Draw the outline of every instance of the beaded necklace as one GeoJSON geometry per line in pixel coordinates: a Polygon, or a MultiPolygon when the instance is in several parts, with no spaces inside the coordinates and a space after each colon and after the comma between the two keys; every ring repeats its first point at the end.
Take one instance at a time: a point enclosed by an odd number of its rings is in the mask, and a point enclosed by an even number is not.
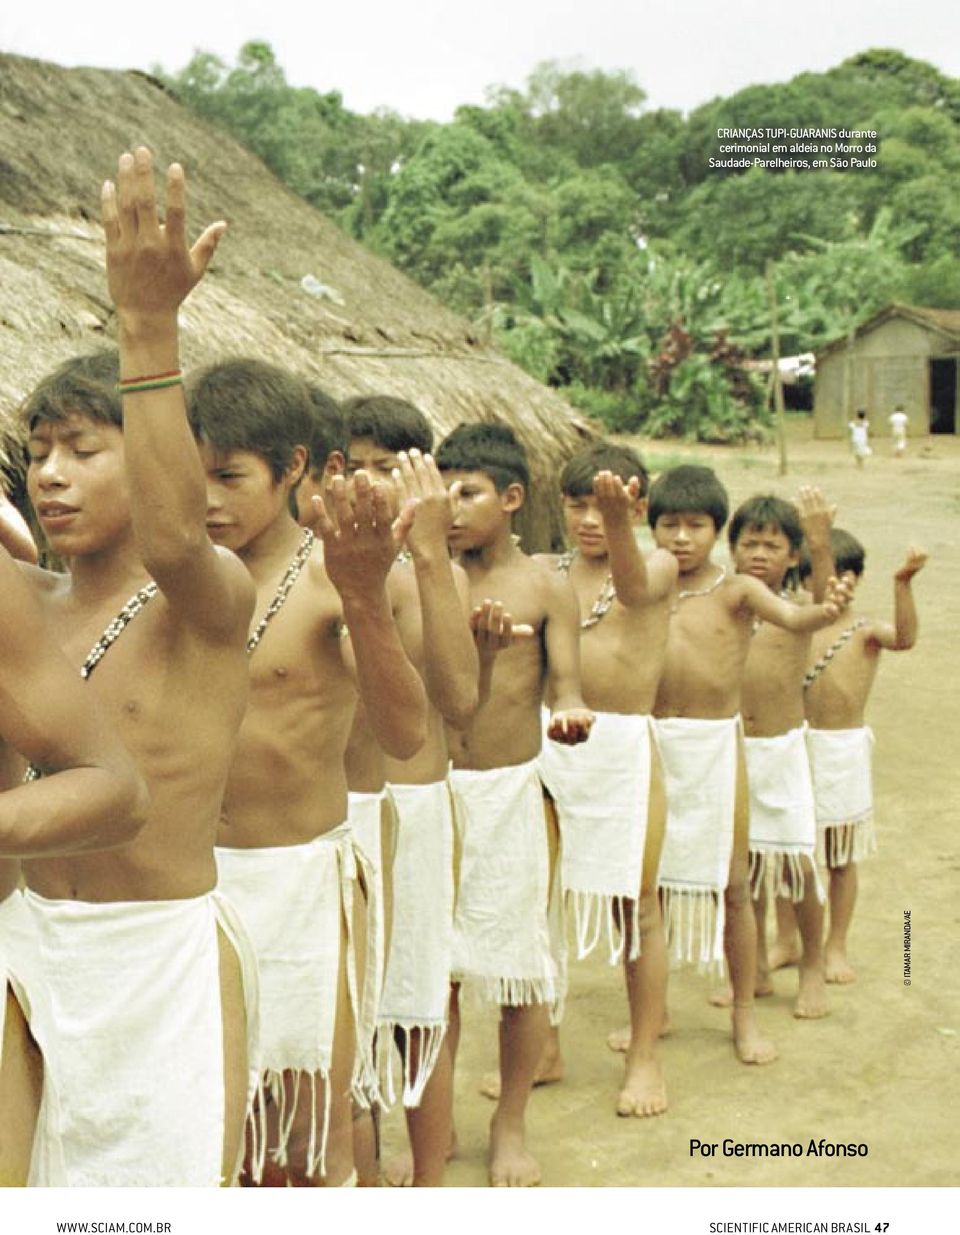
{"type": "Polygon", "coordinates": [[[713,582],[703,588],[697,589],[682,590],[678,592],[670,608],[670,612],[674,613],[678,610],[680,601],[689,598],[699,597],[708,595],[717,589],[723,582],[727,575],[727,566],[718,566],[719,574],[713,582]]]}
{"type": "Polygon", "coordinates": [[[803,683],[803,690],[807,689],[812,685],[828,666],[831,661],[844,644],[848,642],[855,632],[867,623],[867,619],[861,617],[838,637],[804,676],[803,683]]]}
{"type": "Polygon", "coordinates": [[[266,611],[248,640],[246,647],[247,652],[252,655],[260,643],[269,624],[283,606],[292,588],[302,571],[309,557],[315,542],[315,537],[311,529],[305,529],[298,549],[279,584],[276,592],[266,611]]]}
{"type": "MultiPolygon", "coordinates": [[[[596,599],[589,614],[580,623],[582,631],[596,626],[609,611],[616,597],[616,591],[612,574],[608,574],[596,599]]],[[[560,573],[568,578],[571,566],[577,554],[575,550],[568,550],[557,559],[556,567],[560,573]]]]}
{"type": "MultiPolygon", "coordinates": [[[[87,680],[106,653],[127,626],[157,592],[159,587],[154,581],[150,581],[133,595],[123,606],[116,617],[112,619],[87,655],[80,669],[80,675],[83,680],[87,680]]],[[[34,764],[29,764],[24,777],[24,783],[36,781],[42,777],[42,770],[34,764]]]]}

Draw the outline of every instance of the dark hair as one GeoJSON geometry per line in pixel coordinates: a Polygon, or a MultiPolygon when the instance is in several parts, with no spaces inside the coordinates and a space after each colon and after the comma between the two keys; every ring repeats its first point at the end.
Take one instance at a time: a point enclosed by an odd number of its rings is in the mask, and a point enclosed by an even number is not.
{"type": "Polygon", "coordinates": [[[116,388],[119,378],[119,357],[116,351],[102,350],[68,360],[41,381],[21,406],[20,419],[26,430],[31,431],[39,421],[62,422],[71,414],[80,414],[95,422],[122,428],[121,400],[116,388]]]}
{"type": "Polygon", "coordinates": [[[189,420],[195,436],[217,452],[240,450],[256,453],[267,463],[276,483],[291,464],[294,448],[300,444],[309,450],[314,435],[314,415],[310,392],[305,382],[287,371],[255,359],[241,358],[215,364],[201,371],[189,384],[187,394],[189,420]]]}
{"type": "Polygon", "coordinates": [[[744,529],[762,530],[770,526],[778,530],[788,539],[791,550],[798,550],[803,542],[803,534],[798,510],[793,503],[773,495],[756,495],[739,506],[732,517],[728,531],[728,538],[731,548],[735,547],[744,529]]]}
{"type": "Polygon", "coordinates": [[[483,473],[491,480],[498,492],[503,492],[510,484],[518,483],[528,492],[530,481],[529,464],[525,449],[509,426],[501,423],[460,424],[441,442],[436,452],[436,462],[440,471],[473,471],[483,473]]]}
{"type": "Polygon", "coordinates": [[[861,408],[856,411],[856,417],[862,419],[866,417],[866,409],[861,408]]]}
{"type": "Polygon", "coordinates": [[[640,480],[640,494],[645,496],[649,485],[649,475],[640,455],[629,447],[599,440],[576,454],[566,463],[560,474],[559,483],[562,494],[571,497],[589,496],[593,491],[593,481],[598,472],[606,470],[617,476],[626,484],[634,475],[640,480]]]}
{"type": "Polygon", "coordinates": [[[310,398],[312,435],[309,442],[310,460],[309,471],[316,476],[322,472],[331,453],[338,451],[346,456],[350,442],[345,420],[339,404],[316,384],[308,383],[308,390],[310,398]]]}
{"type": "MultiPolygon", "coordinates": [[[[849,572],[859,578],[862,574],[865,566],[866,550],[860,541],[848,531],[834,527],[831,531],[830,538],[831,553],[833,558],[835,573],[839,575],[849,572]]],[[[808,552],[805,548],[800,552],[799,573],[801,580],[806,578],[813,572],[808,552]]]]}
{"type": "Polygon", "coordinates": [[[380,447],[394,453],[416,448],[425,453],[431,451],[433,444],[433,430],[423,413],[408,401],[386,395],[354,396],[342,403],[348,438],[369,437],[380,447]]]}
{"type": "Polygon", "coordinates": [[[648,520],[651,527],[655,527],[659,516],[691,512],[708,514],[712,519],[718,533],[726,522],[729,511],[729,500],[725,489],[711,468],[697,465],[681,465],[662,473],[654,482],[650,489],[648,513],[648,520]]]}

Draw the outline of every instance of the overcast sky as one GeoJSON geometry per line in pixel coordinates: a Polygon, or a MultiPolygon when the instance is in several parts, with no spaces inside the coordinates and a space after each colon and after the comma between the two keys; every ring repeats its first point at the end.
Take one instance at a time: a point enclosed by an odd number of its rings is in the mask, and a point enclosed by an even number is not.
{"type": "Polygon", "coordinates": [[[232,63],[242,43],[257,38],[270,43],[291,84],[340,90],[349,109],[363,113],[384,105],[410,117],[449,119],[458,103],[483,103],[485,89],[492,84],[522,85],[531,69],[543,59],[578,60],[586,68],[631,69],[653,105],[689,109],[753,83],[785,80],[804,70],[823,70],[868,47],[895,47],[960,78],[960,2],[951,0],[811,0],[788,3],[777,0],[523,0],[336,0],[159,0],[150,4],[102,0],[7,0],[0,15],[0,49],[71,65],[146,69],[158,63],[171,72],[185,66],[195,49],[211,51],[232,63]]]}

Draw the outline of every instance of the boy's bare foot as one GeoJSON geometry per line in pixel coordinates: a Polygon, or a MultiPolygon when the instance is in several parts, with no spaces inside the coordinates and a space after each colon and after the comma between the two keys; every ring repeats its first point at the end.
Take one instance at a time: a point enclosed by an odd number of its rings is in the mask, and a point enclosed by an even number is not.
{"type": "Polygon", "coordinates": [[[793,1013],[797,1019],[819,1019],[829,1014],[824,974],[820,966],[813,968],[801,968],[799,990],[793,1013]]]}
{"type": "Polygon", "coordinates": [[[732,1023],[734,1048],[740,1062],[750,1065],[761,1065],[771,1063],[779,1057],[775,1045],[763,1036],[757,1024],[754,1010],[752,1005],[738,1007],[735,1003],[732,1007],[732,1023]]]}
{"type": "Polygon", "coordinates": [[[798,963],[801,956],[800,944],[795,940],[789,943],[776,940],[768,949],[768,967],[771,972],[784,967],[788,967],[798,963]]]}
{"type": "MultiPolygon", "coordinates": [[[[711,1006],[723,1008],[730,1008],[733,1004],[733,990],[728,986],[725,990],[716,991],[708,997],[708,1001],[711,1006]]],[[[754,991],[755,997],[767,997],[775,994],[773,985],[768,975],[762,976],[758,975],[754,991]]]]}
{"type": "Polygon", "coordinates": [[[824,975],[827,983],[838,984],[849,984],[856,981],[856,974],[849,963],[844,950],[832,950],[827,948],[824,955],[824,975]]]}
{"type": "Polygon", "coordinates": [[[498,1120],[496,1114],[490,1124],[489,1180],[492,1187],[528,1187],[540,1185],[541,1180],[540,1166],[526,1148],[522,1126],[510,1125],[498,1120]]]}
{"type": "MultiPolygon", "coordinates": [[[[615,1053],[628,1053],[631,1040],[631,1031],[629,1025],[608,1033],[606,1041],[608,1048],[615,1053]]],[[[672,1030],[672,1025],[668,1014],[665,1015],[658,1037],[663,1038],[669,1036],[672,1030]]]]}
{"type": "MultiPolygon", "coordinates": [[[[561,1055],[555,1051],[547,1051],[541,1058],[533,1084],[534,1088],[561,1082],[565,1073],[564,1063],[561,1055]]],[[[495,1101],[499,1100],[501,1092],[501,1078],[498,1070],[485,1073],[478,1088],[479,1094],[495,1101]]]]}
{"type": "Polygon", "coordinates": [[[628,1065],[623,1086],[618,1097],[617,1114],[621,1116],[645,1117],[659,1115],[667,1109],[667,1099],[665,1083],[660,1062],[654,1059],[640,1061],[632,1068],[628,1065]]]}
{"type": "MultiPolygon", "coordinates": [[[[383,1169],[383,1178],[385,1186],[392,1187],[413,1187],[414,1167],[412,1152],[408,1148],[405,1152],[396,1155],[388,1160],[383,1169]]],[[[446,1157],[447,1163],[457,1156],[458,1144],[455,1131],[451,1137],[450,1145],[446,1157]]]]}

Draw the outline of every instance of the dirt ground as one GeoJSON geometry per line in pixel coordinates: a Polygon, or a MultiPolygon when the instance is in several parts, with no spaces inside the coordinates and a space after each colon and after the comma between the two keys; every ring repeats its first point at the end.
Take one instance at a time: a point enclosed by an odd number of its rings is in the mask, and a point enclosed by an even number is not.
{"type": "MultiPolygon", "coordinates": [[[[802,1022],[791,1017],[797,970],[774,974],[776,993],[759,1004],[763,1027],[779,1046],[782,1058],[769,1068],[747,1068],[733,1060],[726,1013],[707,1005],[708,980],[684,969],[671,975],[670,1002],[675,1032],[661,1044],[671,1106],[665,1116],[647,1120],[620,1120],[613,1108],[623,1063],[605,1045],[606,1032],[626,1021],[621,973],[599,956],[572,966],[568,1010],[562,1030],[566,1067],[564,1082],[535,1092],[528,1111],[529,1146],[542,1162],[544,1185],[592,1187],[891,1187],[952,1186],[960,1183],[956,1146],[960,1092],[960,987],[956,975],[960,849],[957,840],[958,642],[955,629],[960,611],[960,440],[940,437],[911,442],[907,459],[895,460],[883,440],[860,472],[842,442],[814,442],[809,419],[790,425],[789,475],[779,478],[775,448],[695,448],[637,441],[656,467],[686,453],[715,467],[736,503],[760,491],[792,496],[801,483],[818,483],[839,506],[838,524],[855,532],[868,548],[867,570],[857,597],[857,612],[886,617],[892,615],[892,575],[911,542],[927,548],[931,561],[914,584],[920,619],[919,645],[909,654],[884,653],[868,716],[876,734],[875,779],[880,855],[863,865],[850,951],[859,979],[849,987],[831,987],[831,1015],[822,1021],[802,1022]],[[867,1144],[868,1157],[763,1159],[690,1156],[689,1141],[807,1142],[820,1139],[867,1144]],[[903,913],[910,909],[912,924],[912,986],[903,986],[903,913]]],[[[477,1094],[477,1080],[495,1061],[495,1019],[489,1011],[465,1006],[455,1111],[461,1151],[447,1173],[452,1188],[486,1183],[486,1128],[492,1105],[477,1094]]],[[[401,1117],[394,1111],[386,1120],[385,1153],[401,1144],[401,1117]]]]}

